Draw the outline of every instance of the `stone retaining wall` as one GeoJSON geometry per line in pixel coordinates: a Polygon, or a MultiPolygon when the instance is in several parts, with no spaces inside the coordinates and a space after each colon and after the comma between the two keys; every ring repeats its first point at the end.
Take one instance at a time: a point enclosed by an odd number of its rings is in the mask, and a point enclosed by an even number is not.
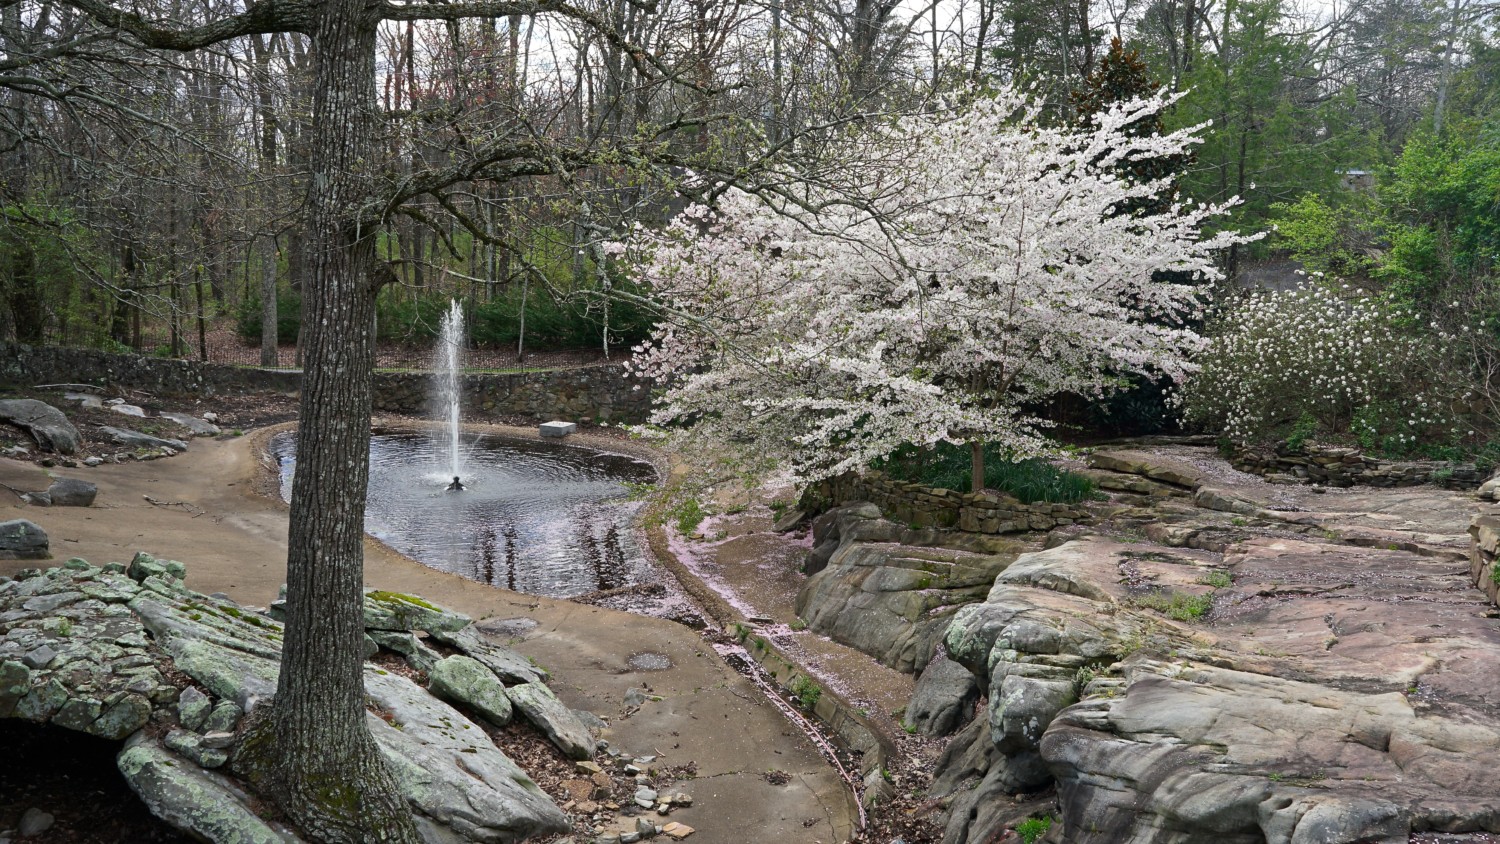
{"type": "Polygon", "coordinates": [[[990,492],[964,493],[897,480],[876,469],[862,474],[849,473],[809,487],[804,496],[804,502],[818,501],[823,509],[852,502],[867,501],[876,505],[886,519],[916,528],[954,528],[972,533],[998,534],[1050,529],[1086,519],[1087,513],[1077,506],[1042,502],[1024,504],[1015,498],[990,492]]]}
{"type": "Polygon", "coordinates": [[[1472,537],[1470,574],[1474,586],[1484,592],[1494,604],[1500,605],[1500,582],[1497,577],[1497,556],[1500,556],[1500,515],[1479,515],[1472,520],[1469,530],[1472,537]]]}
{"type": "Polygon", "coordinates": [[[1274,450],[1240,447],[1231,462],[1236,469],[1272,479],[1282,475],[1287,480],[1309,481],[1335,487],[1362,485],[1378,487],[1402,487],[1433,483],[1448,489],[1474,489],[1488,477],[1472,464],[1461,464],[1444,461],[1393,461],[1368,457],[1356,448],[1308,444],[1296,452],[1281,445],[1274,450]]]}
{"type": "MultiPolygon", "coordinates": [[[[295,393],[300,389],[301,371],[268,369],[104,352],[95,350],[0,343],[0,382],[29,386],[54,383],[75,383],[133,389],[161,395],[211,396],[226,393],[259,392],[295,393]]],[[[628,376],[621,364],[544,371],[466,375],[463,379],[465,416],[475,419],[520,415],[532,417],[625,422],[644,421],[652,400],[649,387],[628,376]]],[[[433,374],[422,372],[376,372],[374,387],[374,407],[377,411],[416,414],[428,413],[433,374]]]]}

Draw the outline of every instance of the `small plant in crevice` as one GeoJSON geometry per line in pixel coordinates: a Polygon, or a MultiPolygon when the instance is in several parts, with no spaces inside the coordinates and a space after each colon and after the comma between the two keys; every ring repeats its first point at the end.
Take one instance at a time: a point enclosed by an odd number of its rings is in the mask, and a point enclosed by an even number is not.
{"type": "Polygon", "coordinates": [[[1042,838],[1052,827],[1055,819],[1051,816],[1029,818],[1017,824],[1015,830],[1025,844],[1034,844],[1042,838]]]}
{"type": "Polygon", "coordinates": [[[1212,570],[1200,579],[1199,582],[1217,589],[1227,588],[1232,585],[1233,579],[1229,572],[1222,570],[1212,570]]]}
{"type": "Polygon", "coordinates": [[[1190,622],[1199,620],[1208,614],[1213,606],[1213,596],[1208,594],[1196,595],[1174,591],[1158,591],[1135,597],[1132,602],[1135,606],[1159,612],[1177,621],[1190,622]]]}
{"type": "Polygon", "coordinates": [[[789,684],[788,688],[791,694],[796,697],[799,704],[804,710],[810,710],[814,708],[821,698],[822,690],[816,683],[806,676],[798,676],[789,684]]]}

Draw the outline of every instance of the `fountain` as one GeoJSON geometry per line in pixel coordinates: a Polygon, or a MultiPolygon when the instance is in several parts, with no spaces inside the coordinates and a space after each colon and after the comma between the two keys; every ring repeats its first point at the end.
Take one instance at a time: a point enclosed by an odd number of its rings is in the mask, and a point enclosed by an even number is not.
{"type": "MultiPolygon", "coordinates": [[[[464,314],[456,300],[443,318],[434,361],[435,383],[432,409],[439,424],[432,433],[378,432],[371,439],[366,531],[421,563],[484,583],[535,594],[562,597],[635,585],[656,578],[633,524],[644,503],[630,498],[630,485],[656,482],[657,474],[648,462],[624,455],[559,442],[463,432],[460,426],[461,367],[464,344],[464,314]]],[[[281,468],[283,497],[289,499],[295,464],[295,436],[289,432],[277,435],[270,444],[281,468]]]]}
{"type": "Polygon", "coordinates": [[[447,488],[454,491],[464,489],[461,479],[462,462],[460,433],[461,361],[464,336],[464,315],[460,304],[455,298],[442,320],[434,370],[437,374],[437,387],[435,395],[439,418],[447,422],[440,434],[448,462],[445,473],[453,479],[447,488]]]}

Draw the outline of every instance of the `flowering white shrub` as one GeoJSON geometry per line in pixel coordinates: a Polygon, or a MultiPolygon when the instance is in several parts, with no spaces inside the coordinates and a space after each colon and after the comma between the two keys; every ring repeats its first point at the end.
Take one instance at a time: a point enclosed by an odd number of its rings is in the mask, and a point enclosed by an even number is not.
{"type": "Polygon", "coordinates": [[[1432,377],[1439,355],[1434,336],[1413,324],[1415,314],[1346,284],[1312,279],[1289,291],[1255,291],[1228,306],[1218,320],[1209,346],[1199,359],[1200,369],[1181,394],[1188,417],[1219,431],[1238,443],[1263,443],[1292,436],[1297,440],[1314,433],[1352,439],[1369,448],[1400,455],[1424,443],[1452,443],[1458,431],[1449,409],[1449,391],[1432,377]]]}
{"type": "Polygon", "coordinates": [[[1046,451],[1045,422],[1026,410],[1063,391],[1099,396],[1128,372],[1182,379],[1202,339],[1183,323],[1200,308],[1197,288],[1153,280],[1162,270],[1202,279],[1218,278],[1211,253],[1243,238],[1230,232],[1203,239],[1200,226],[1229,207],[1140,202],[1161,192],[1165,182],[1134,183],[1119,175],[1122,163],[1181,155],[1196,139],[1195,130],[1132,138],[1127,129],[1168,104],[1160,97],[1119,104],[1086,129],[1044,126],[1039,107],[1014,91],[978,100],[956,115],[925,115],[863,126],[840,144],[842,166],[773,195],[726,191],[715,208],[690,207],[664,232],[640,230],[628,245],[643,277],[667,307],[669,318],[634,359],[638,371],[667,385],[651,421],[786,465],[805,480],[863,467],[904,444],[989,441],[1019,459],[1046,451]]]}

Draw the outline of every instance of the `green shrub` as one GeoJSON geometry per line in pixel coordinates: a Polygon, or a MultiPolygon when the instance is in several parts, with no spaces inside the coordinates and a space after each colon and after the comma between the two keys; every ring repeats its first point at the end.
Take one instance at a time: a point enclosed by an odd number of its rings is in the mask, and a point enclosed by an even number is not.
{"type": "Polygon", "coordinates": [[[376,327],[378,339],[425,343],[435,340],[441,332],[441,322],[451,303],[451,297],[443,294],[430,294],[413,299],[398,288],[389,287],[376,301],[376,327]]]}
{"type": "Polygon", "coordinates": [[[806,710],[812,710],[820,699],[822,692],[821,687],[805,675],[798,675],[788,687],[792,695],[797,698],[799,705],[806,710]]]}
{"type": "Polygon", "coordinates": [[[1232,585],[1233,581],[1232,577],[1228,572],[1221,570],[1213,570],[1201,578],[1199,582],[1217,589],[1226,588],[1232,585]]]}
{"type": "Polygon", "coordinates": [[[1362,195],[1345,191],[1338,196],[1346,201],[1342,207],[1332,206],[1316,193],[1305,193],[1295,203],[1278,203],[1271,206],[1272,244],[1287,250],[1290,255],[1310,271],[1349,275],[1367,272],[1372,262],[1364,254],[1373,239],[1371,234],[1372,226],[1365,209],[1359,207],[1362,195]]]}
{"type": "Polygon", "coordinates": [[[1301,452],[1308,441],[1316,433],[1318,426],[1317,420],[1305,412],[1301,417],[1292,427],[1285,441],[1286,446],[1293,452],[1301,452]]]}
{"type": "Polygon", "coordinates": [[[1028,818],[1016,826],[1016,831],[1025,844],[1034,844],[1044,836],[1052,827],[1055,819],[1050,816],[1028,818]]]}
{"type": "MultiPolygon", "coordinates": [[[[1065,470],[1038,458],[1011,462],[999,448],[987,447],[985,451],[984,475],[987,487],[1003,491],[1024,502],[1076,503],[1090,498],[1096,489],[1089,478],[1065,470]]],[[[900,480],[963,492],[971,489],[971,459],[969,447],[940,443],[931,449],[906,447],[872,466],[900,480]]]]}
{"type": "Polygon", "coordinates": [[[1170,398],[1175,386],[1170,379],[1151,379],[1137,374],[1124,378],[1119,388],[1089,402],[1089,412],[1086,417],[1088,429],[1093,432],[1115,436],[1139,436],[1165,433],[1175,430],[1179,423],[1179,413],[1170,405],[1170,398]]]}
{"type": "Polygon", "coordinates": [[[674,520],[679,533],[684,536],[689,536],[693,534],[708,514],[700,505],[696,498],[687,498],[681,502],[668,513],[669,518],[674,520]]]}
{"type": "MultiPolygon", "coordinates": [[[[525,295],[524,346],[529,351],[568,350],[601,346],[605,314],[604,299],[596,293],[583,293],[556,298],[545,288],[533,283],[525,295]]],[[[453,298],[450,292],[431,292],[416,296],[400,288],[389,288],[377,299],[377,331],[379,339],[428,344],[439,336],[442,320],[453,298]]],[[[514,348],[522,334],[522,286],[511,284],[490,301],[464,300],[466,339],[477,347],[514,348]]],[[[637,304],[611,298],[608,310],[611,347],[634,345],[648,337],[653,323],[651,314],[637,304]]],[[[258,312],[251,317],[242,317],[241,334],[249,323],[259,330],[258,312]]],[[[627,293],[639,292],[631,283],[622,283],[618,288],[627,293]]]]}

